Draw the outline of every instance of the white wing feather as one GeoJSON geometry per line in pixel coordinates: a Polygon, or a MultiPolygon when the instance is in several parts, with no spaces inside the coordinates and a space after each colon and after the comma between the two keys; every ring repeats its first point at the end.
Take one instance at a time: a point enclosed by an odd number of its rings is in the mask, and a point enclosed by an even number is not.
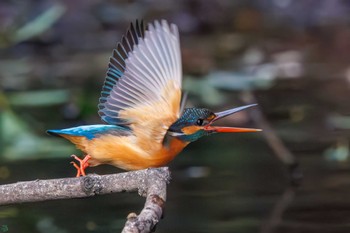
{"type": "MultiPolygon", "coordinates": [[[[112,80],[114,84],[108,96],[104,97],[99,106],[101,117],[106,116],[114,121],[106,122],[124,122],[124,124],[131,124],[139,120],[130,118],[126,115],[121,116],[120,112],[129,109],[135,109],[147,106],[152,107],[156,102],[163,101],[167,101],[163,92],[167,89],[170,82],[181,94],[182,74],[181,59],[178,28],[173,23],[171,26],[163,19],[160,24],[158,21],[148,25],[148,29],[145,33],[143,38],[139,37],[136,45],[136,39],[132,37],[132,41],[135,47],[130,48],[129,40],[122,48],[126,51],[124,47],[131,49],[128,53],[125,59],[125,65],[120,63],[117,58],[112,61],[122,67],[117,71],[124,70],[119,79],[112,80]]],[[[119,59],[124,57],[115,51],[112,56],[118,56],[119,59]]],[[[160,109],[163,110],[171,110],[169,109],[160,109]]],[[[177,111],[176,115],[180,114],[177,111]]]]}

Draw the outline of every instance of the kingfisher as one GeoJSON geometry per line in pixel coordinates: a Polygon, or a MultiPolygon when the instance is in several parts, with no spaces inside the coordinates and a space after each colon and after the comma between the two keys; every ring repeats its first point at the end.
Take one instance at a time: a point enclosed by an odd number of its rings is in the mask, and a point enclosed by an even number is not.
{"type": "Polygon", "coordinates": [[[110,164],[125,170],[136,170],[163,166],[167,164],[190,143],[204,136],[217,133],[252,132],[261,131],[259,129],[213,126],[214,122],[224,117],[254,106],[255,104],[238,107],[215,113],[205,108],[184,108],[185,98],[182,98],[182,69],[179,34],[177,26],[169,23],[165,20],[151,22],[145,28],[142,20],[131,24],[126,33],[113,51],[109,61],[109,65],[99,100],[98,109],[99,116],[107,124],[88,125],[56,130],[47,130],[48,134],[65,138],[74,144],[79,149],[84,152],[85,156],[82,160],[75,155],[71,155],[77,162],[71,162],[77,170],[77,177],[86,175],[85,168],[102,164],[110,164]]]}

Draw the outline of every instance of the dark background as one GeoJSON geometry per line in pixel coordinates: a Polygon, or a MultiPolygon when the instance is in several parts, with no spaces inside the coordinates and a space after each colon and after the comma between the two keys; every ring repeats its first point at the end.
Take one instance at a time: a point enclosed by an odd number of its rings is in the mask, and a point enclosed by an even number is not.
{"type": "MultiPolygon", "coordinates": [[[[218,111],[256,101],[260,107],[223,119],[220,124],[245,127],[263,127],[264,133],[217,135],[204,138],[190,145],[169,165],[172,172],[172,180],[169,186],[165,217],[157,228],[157,232],[318,232],[350,232],[350,168],[349,164],[350,94],[350,1],[332,0],[309,0],[297,1],[285,0],[153,1],[121,1],[83,0],[31,1],[1,0],[0,5],[0,184],[27,180],[72,177],[76,173],[69,163],[71,153],[81,154],[67,141],[45,135],[46,129],[101,123],[97,113],[98,98],[112,50],[131,22],[141,18],[150,23],[156,19],[165,19],[178,25],[180,31],[185,91],[189,91],[188,106],[206,107],[218,111]],[[298,160],[304,177],[299,186],[291,184],[290,154],[298,160]]],[[[65,233],[72,232],[120,232],[128,213],[140,211],[145,201],[134,192],[89,198],[5,206],[0,208],[0,230],[11,232],[65,233]]],[[[117,168],[105,165],[87,170],[101,174],[120,172],[117,168]]],[[[291,176],[298,178],[298,169],[291,176]]]]}

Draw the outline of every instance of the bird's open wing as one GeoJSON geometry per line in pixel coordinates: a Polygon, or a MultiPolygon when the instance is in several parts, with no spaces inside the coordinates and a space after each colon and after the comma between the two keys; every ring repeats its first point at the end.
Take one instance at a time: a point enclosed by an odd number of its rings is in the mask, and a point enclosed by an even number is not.
{"type": "Polygon", "coordinates": [[[144,33],[142,23],[136,22],[135,26],[131,25],[127,33],[114,51],[110,60],[109,67],[101,95],[99,107],[99,113],[103,121],[111,124],[122,125],[126,125],[132,128],[137,137],[162,140],[169,126],[178,119],[180,110],[182,71],[178,30],[175,24],[169,25],[164,19],[160,22],[156,21],[152,24],[148,24],[148,28],[144,33]]]}

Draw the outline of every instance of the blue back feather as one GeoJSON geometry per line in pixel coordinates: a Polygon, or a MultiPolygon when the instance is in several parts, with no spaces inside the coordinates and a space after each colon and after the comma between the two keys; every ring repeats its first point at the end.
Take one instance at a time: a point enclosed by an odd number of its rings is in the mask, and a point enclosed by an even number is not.
{"type": "Polygon", "coordinates": [[[100,135],[111,134],[118,136],[126,136],[131,134],[131,130],[129,128],[120,126],[110,125],[85,125],[87,126],[82,126],[64,129],[58,130],[47,130],[47,133],[52,135],[59,136],[64,135],[81,136],[85,137],[90,140],[100,135]]]}

